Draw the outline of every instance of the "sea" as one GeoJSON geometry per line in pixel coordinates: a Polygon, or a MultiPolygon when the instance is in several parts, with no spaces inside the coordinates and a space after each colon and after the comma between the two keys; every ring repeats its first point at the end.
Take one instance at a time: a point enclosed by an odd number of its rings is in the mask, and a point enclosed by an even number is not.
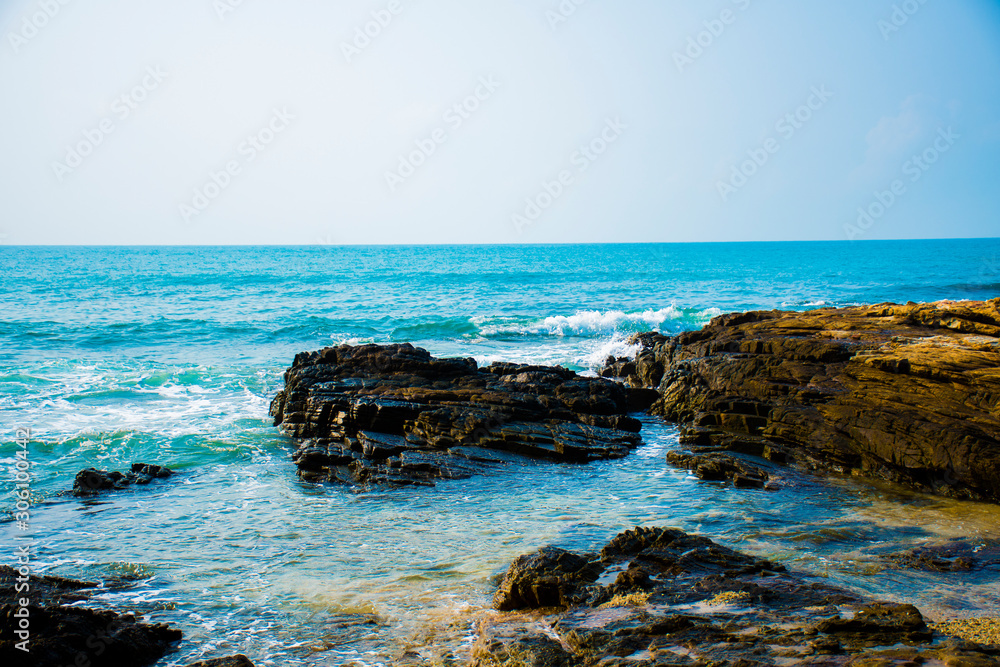
{"type": "Polygon", "coordinates": [[[496,578],[515,557],[549,544],[583,552],[598,548],[623,529],[665,525],[693,532],[866,595],[916,604],[931,620],[1000,614],[996,571],[936,574],[888,568],[881,554],[957,537],[983,541],[1000,537],[1000,512],[995,506],[930,497],[855,478],[816,478],[786,470],[779,491],[740,490],[696,478],[665,463],[666,452],[679,446],[676,426],[642,415],[644,444],[627,458],[578,466],[538,462],[429,488],[358,488],[301,481],[291,458],[293,444],[273,426],[267,410],[295,353],[342,344],[409,342],[442,356],[560,365],[593,375],[607,357],[634,354],[627,337],[649,329],[671,334],[700,328],[720,313],[773,308],[792,310],[889,302],[990,299],[1000,296],[1000,240],[473,246],[148,247],[0,247],[0,499],[0,563],[15,563],[15,545],[32,545],[32,571],[106,583],[88,604],[123,610],[182,629],[185,639],[157,664],[162,667],[243,652],[257,665],[459,665],[468,659],[479,621],[488,618],[496,578]],[[85,501],[67,494],[81,469],[125,470],[135,461],[169,466],[176,476],[136,489],[85,501]],[[17,428],[29,429],[30,518],[16,521],[17,428]]]}

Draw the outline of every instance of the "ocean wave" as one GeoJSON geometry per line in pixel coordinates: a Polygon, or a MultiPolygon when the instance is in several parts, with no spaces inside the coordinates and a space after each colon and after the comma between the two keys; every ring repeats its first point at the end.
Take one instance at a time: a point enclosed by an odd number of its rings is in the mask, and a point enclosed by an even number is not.
{"type": "Polygon", "coordinates": [[[488,337],[518,335],[527,337],[532,335],[590,337],[612,335],[616,333],[634,333],[650,330],[660,330],[669,322],[673,326],[667,327],[671,331],[702,326],[712,318],[723,313],[719,308],[698,309],[678,308],[672,305],[665,308],[630,312],[615,310],[602,311],[596,310],[578,311],[572,315],[556,315],[524,321],[511,318],[472,318],[472,322],[478,326],[481,335],[488,337]]]}

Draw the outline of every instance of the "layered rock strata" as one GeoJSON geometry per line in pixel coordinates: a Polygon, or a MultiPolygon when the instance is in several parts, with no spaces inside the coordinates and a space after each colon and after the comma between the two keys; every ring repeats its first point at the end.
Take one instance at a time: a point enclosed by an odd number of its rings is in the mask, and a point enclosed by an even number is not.
{"type": "Polygon", "coordinates": [[[629,390],[618,383],[602,378],[584,378],[565,368],[498,363],[480,369],[474,359],[438,359],[411,344],[373,345],[343,346],[297,355],[285,375],[285,387],[273,400],[270,411],[276,425],[298,441],[294,458],[304,478],[357,484],[433,485],[436,480],[462,478],[498,465],[538,458],[571,463],[581,463],[625,456],[640,443],[640,422],[627,414],[631,407],[629,390]]]}
{"type": "Polygon", "coordinates": [[[821,309],[803,312],[761,311],[718,316],[701,330],[668,337],[653,333],[638,335],[633,341],[643,346],[635,359],[611,359],[601,375],[622,377],[630,387],[657,390],[650,412],[685,425],[681,440],[699,452],[728,450],[802,464],[809,468],[855,474],[900,483],[920,491],[1000,503],[1000,298],[986,302],[948,302],[821,309]]]}

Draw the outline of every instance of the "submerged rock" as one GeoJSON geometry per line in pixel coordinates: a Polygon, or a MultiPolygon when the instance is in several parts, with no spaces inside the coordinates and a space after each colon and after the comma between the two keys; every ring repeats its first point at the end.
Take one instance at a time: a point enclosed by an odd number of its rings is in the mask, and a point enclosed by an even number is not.
{"type": "Polygon", "coordinates": [[[98,585],[59,577],[28,575],[27,581],[12,568],[0,565],[0,620],[3,630],[0,640],[0,663],[7,667],[64,667],[68,665],[89,665],[93,667],[143,667],[154,663],[182,638],[182,632],[163,624],[146,624],[131,615],[79,606],[90,599],[84,590],[98,585]],[[16,648],[20,638],[14,633],[27,609],[29,653],[16,648]],[[19,592],[14,586],[19,583],[28,585],[27,589],[19,592]],[[30,602],[25,607],[20,604],[22,598],[30,602]]]}
{"type": "Polygon", "coordinates": [[[274,398],[270,409],[275,425],[299,441],[294,457],[303,478],[359,484],[433,485],[436,480],[462,478],[511,461],[540,458],[557,461],[579,463],[625,456],[640,443],[640,421],[628,416],[629,389],[602,378],[584,378],[565,368],[499,363],[480,369],[474,359],[438,359],[411,344],[387,345],[342,346],[297,355],[285,375],[285,388],[274,398]]]}
{"type": "Polygon", "coordinates": [[[771,490],[778,487],[767,483],[771,476],[761,468],[729,455],[719,454],[689,454],[671,450],[667,455],[667,461],[676,466],[690,470],[700,479],[712,481],[729,481],[733,486],[745,488],[767,488],[771,490]]]}
{"type": "Polygon", "coordinates": [[[128,473],[124,473],[117,471],[103,471],[92,468],[85,469],[79,472],[74,479],[73,494],[82,497],[98,495],[108,491],[121,490],[133,485],[141,485],[148,484],[158,478],[165,478],[172,475],[173,471],[167,468],[152,464],[134,463],[128,473]]]}
{"type": "Polygon", "coordinates": [[[989,569],[1000,573],[1000,540],[959,538],[940,543],[922,545],[905,551],[881,555],[882,560],[897,567],[934,572],[957,572],[989,569]]]}
{"type": "Polygon", "coordinates": [[[197,662],[186,666],[188,667],[254,667],[254,663],[248,659],[245,655],[239,654],[234,656],[218,658],[197,662]]]}
{"type": "Polygon", "coordinates": [[[498,609],[520,611],[480,622],[471,664],[480,667],[499,665],[624,665],[636,666],[821,664],[825,665],[896,664],[997,664],[1000,648],[955,641],[938,643],[919,611],[911,605],[866,601],[852,593],[786,570],[784,566],[729,549],[708,539],[667,528],[637,528],[614,537],[597,555],[580,555],[549,547],[516,560],[501,580],[493,605],[498,609]]]}
{"type": "Polygon", "coordinates": [[[694,428],[690,437],[703,443],[770,451],[806,468],[854,474],[901,483],[915,489],[960,498],[1000,503],[1000,298],[985,302],[948,302],[821,309],[803,312],[760,311],[717,316],[704,329],[669,337],[641,334],[633,342],[644,346],[633,361],[613,360],[603,374],[624,377],[630,386],[657,389],[659,396],[649,411],[694,428]]]}

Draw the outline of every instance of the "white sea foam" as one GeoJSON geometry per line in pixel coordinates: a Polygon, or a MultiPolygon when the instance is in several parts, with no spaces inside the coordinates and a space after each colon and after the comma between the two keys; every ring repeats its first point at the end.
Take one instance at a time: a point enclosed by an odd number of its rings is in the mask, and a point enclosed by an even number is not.
{"type": "Polygon", "coordinates": [[[822,300],[817,300],[804,302],[800,300],[801,301],[784,301],[779,305],[784,308],[791,307],[821,307],[829,305],[828,301],[822,300]]]}
{"type": "Polygon", "coordinates": [[[636,355],[642,346],[639,344],[629,344],[623,336],[617,334],[609,340],[602,341],[596,349],[588,354],[584,355],[581,359],[581,364],[592,369],[598,369],[603,366],[609,356],[618,357],[625,357],[634,359],[636,355]]]}
{"type": "Polygon", "coordinates": [[[483,336],[494,336],[508,334],[570,336],[589,336],[610,335],[620,332],[636,332],[642,330],[658,329],[668,321],[678,321],[698,325],[723,312],[716,307],[698,311],[682,309],[672,305],[661,309],[647,309],[640,312],[626,312],[618,310],[601,311],[595,310],[579,311],[572,315],[555,315],[531,322],[516,321],[512,318],[472,318],[472,322],[478,326],[483,336]]]}

